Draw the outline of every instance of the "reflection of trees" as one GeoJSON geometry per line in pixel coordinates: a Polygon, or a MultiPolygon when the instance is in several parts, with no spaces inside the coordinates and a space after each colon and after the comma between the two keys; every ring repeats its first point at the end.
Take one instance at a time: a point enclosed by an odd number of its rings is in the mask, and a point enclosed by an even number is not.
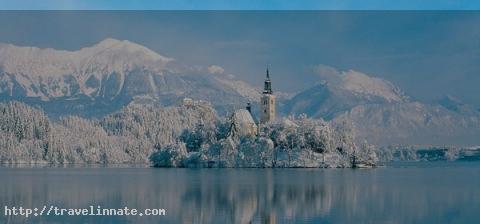
{"type": "MultiPolygon", "coordinates": [[[[5,178],[11,181],[0,184],[0,200],[4,205],[30,207],[48,205],[55,205],[67,208],[83,208],[92,205],[100,205],[104,207],[120,208],[126,206],[140,208],[167,208],[167,217],[158,218],[145,217],[141,218],[135,217],[92,217],[68,218],[71,223],[104,220],[130,221],[147,220],[159,220],[176,223],[180,221],[187,223],[247,223],[251,221],[272,222],[282,217],[314,216],[328,213],[332,202],[329,186],[311,181],[299,183],[296,176],[292,178],[292,173],[265,169],[256,169],[238,170],[232,169],[216,170],[156,169],[67,169],[28,170],[14,171],[0,173],[5,178]]],[[[41,223],[47,223],[62,220],[62,217],[43,217],[34,219],[41,223]]]]}
{"type": "MultiPolygon", "coordinates": [[[[77,218],[55,217],[32,218],[26,223],[79,223],[249,223],[290,223],[301,220],[316,222],[324,220],[331,223],[419,223],[448,222],[454,218],[454,223],[465,223],[478,217],[480,206],[480,199],[478,169],[443,169],[440,173],[433,168],[425,169],[387,169],[364,170],[338,169],[331,170],[313,169],[204,169],[197,170],[187,169],[112,169],[108,168],[94,169],[73,168],[11,169],[0,168],[0,205],[31,207],[35,206],[52,205],[68,208],[83,208],[92,205],[100,205],[106,208],[120,208],[126,206],[133,208],[166,208],[167,217],[81,217],[77,218]],[[447,217],[452,213],[456,217],[447,217]]],[[[25,223],[25,219],[11,218],[10,223],[25,223]]],[[[8,223],[8,218],[0,214],[0,223],[8,223]]]]}
{"type": "Polygon", "coordinates": [[[210,222],[231,223],[248,223],[253,221],[268,222],[274,222],[281,217],[287,217],[291,219],[298,217],[304,217],[315,216],[326,214],[330,211],[332,200],[330,190],[328,186],[321,183],[310,181],[302,183],[291,179],[291,175],[282,176],[282,172],[279,173],[272,170],[262,170],[254,169],[240,171],[232,170],[220,179],[200,179],[200,184],[196,185],[189,185],[182,197],[182,205],[185,211],[189,211],[188,214],[181,214],[183,220],[188,223],[206,223],[210,222]]]}

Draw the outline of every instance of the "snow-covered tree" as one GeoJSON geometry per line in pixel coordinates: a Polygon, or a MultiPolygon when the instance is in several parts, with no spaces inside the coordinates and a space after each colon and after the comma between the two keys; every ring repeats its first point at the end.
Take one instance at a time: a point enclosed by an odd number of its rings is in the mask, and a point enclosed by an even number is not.
{"type": "Polygon", "coordinates": [[[177,143],[175,144],[169,145],[162,149],[153,153],[150,157],[150,161],[152,162],[155,167],[184,167],[185,165],[185,160],[187,157],[187,151],[186,147],[184,143],[177,143]]]}
{"type": "Polygon", "coordinates": [[[378,162],[378,158],[375,151],[374,147],[371,145],[365,140],[361,145],[359,149],[357,150],[356,155],[356,162],[357,164],[374,165],[378,162]]]}
{"type": "Polygon", "coordinates": [[[377,162],[376,150],[366,143],[357,149],[354,140],[353,128],[346,125],[334,127],[328,122],[318,119],[311,119],[303,115],[296,118],[292,116],[285,118],[281,121],[262,125],[258,134],[240,134],[234,131],[231,119],[218,117],[215,111],[207,104],[184,105],[160,108],[149,106],[130,106],[99,120],[89,120],[72,115],[53,122],[40,110],[18,102],[0,103],[0,162],[46,162],[58,164],[71,163],[151,163],[156,166],[165,167],[344,167],[353,166],[352,157],[363,163],[373,164],[377,162]]]}

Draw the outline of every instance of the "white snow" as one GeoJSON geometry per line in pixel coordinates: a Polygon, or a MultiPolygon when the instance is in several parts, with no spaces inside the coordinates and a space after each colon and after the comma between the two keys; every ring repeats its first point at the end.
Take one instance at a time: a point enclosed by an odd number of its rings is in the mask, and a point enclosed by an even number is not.
{"type": "Polygon", "coordinates": [[[244,136],[245,135],[254,135],[256,134],[257,126],[253,118],[250,113],[250,112],[245,109],[239,109],[234,112],[233,116],[233,120],[240,135],[244,136]]]}
{"type": "Polygon", "coordinates": [[[74,51],[57,50],[49,48],[43,49],[35,47],[20,47],[9,44],[0,45],[0,64],[4,72],[15,74],[23,74],[31,76],[60,76],[72,74],[83,75],[90,74],[96,72],[109,73],[116,72],[121,73],[136,66],[153,68],[157,70],[162,68],[173,59],[160,55],[145,47],[129,41],[123,40],[124,41],[108,38],[93,46],[74,51]]]}
{"type": "Polygon", "coordinates": [[[379,78],[371,77],[363,73],[352,70],[342,72],[341,77],[342,82],[341,82],[340,86],[345,89],[359,94],[375,96],[381,97],[385,99],[389,102],[400,102],[403,100],[403,96],[399,92],[399,91],[394,85],[387,81],[379,78]]]}
{"type": "Polygon", "coordinates": [[[73,116],[65,117],[53,123],[42,111],[18,102],[13,101],[6,104],[0,102],[0,162],[46,162],[58,164],[71,163],[146,163],[150,162],[156,166],[179,167],[205,167],[211,164],[216,167],[349,167],[353,150],[357,150],[358,159],[376,159],[375,152],[367,145],[356,149],[348,129],[334,129],[325,121],[302,117],[289,121],[296,124],[287,128],[281,123],[263,126],[262,135],[228,135],[232,122],[251,124],[253,120],[247,110],[238,110],[233,121],[219,118],[210,106],[204,104],[161,108],[129,106],[117,113],[108,116],[100,120],[88,120],[73,116]]]}
{"type": "MultiPolygon", "coordinates": [[[[173,61],[173,59],[160,55],[145,47],[129,41],[108,38],[93,46],[74,51],[57,50],[49,48],[44,49],[33,47],[20,47],[9,44],[0,44],[0,67],[3,73],[14,75],[14,79],[22,88],[28,97],[39,97],[44,100],[51,98],[75,95],[71,87],[78,85],[81,93],[90,96],[99,89],[87,87],[85,83],[92,75],[100,82],[104,79],[115,73],[119,76],[120,86],[117,90],[117,96],[122,88],[124,83],[126,73],[134,69],[144,69],[159,74],[164,70],[167,63],[173,61]],[[42,87],[44,91],[37,91],[42,87]]],[[[10,84],[10,89],[6,88],[0,89],[1,92],[9,91],[11,96],[13,86],[10,84]]],[[[152,89],[156,89],[152,77],[151,79],[152,89]]]]}

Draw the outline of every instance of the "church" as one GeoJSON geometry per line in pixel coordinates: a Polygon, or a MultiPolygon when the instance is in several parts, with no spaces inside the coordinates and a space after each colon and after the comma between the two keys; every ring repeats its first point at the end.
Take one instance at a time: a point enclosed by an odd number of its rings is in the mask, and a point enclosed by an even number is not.
{"type": "Polygon", "coordinates": [[[262,124],[270,122],[274,120],[275,118],[276,113],[275,106],[275,95],[273,95],[272,86],[272,85],[268,68],[267,67],[266,74],[266,78],[264,82],[264,88],[260,102],[260,124],[262,124]]]}
{"type": "Polygon", "coordinates": [[[248,103],[246,109],[241,109],[234,112],[231,118],[232,120],[232,126],[235,132],[241,135],[257,135],[259,127],[264,124],[274,121],[276,117],[275,96],[272,90],[272,82],[271,82],[269,70],[267,68],[266,73],[266,78],[264,82],[264,88],[259,103],[260,114],[260,118],[259,123],[255,122],[254,116],[253,116],[250,103],[248,103]]]}

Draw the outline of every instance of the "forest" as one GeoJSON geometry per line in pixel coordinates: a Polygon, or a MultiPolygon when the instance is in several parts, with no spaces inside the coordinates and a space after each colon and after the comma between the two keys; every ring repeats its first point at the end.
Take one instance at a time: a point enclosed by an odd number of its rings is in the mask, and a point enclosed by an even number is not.
{"type": "Polygon", "coordinates": [[[181,105],[161,107],[128,105],[119,111],[99,119],[87,119],[75,116],[68,116],[55,119],[49,118],[41,109],[14,101],[0,103],[0,163],[61,164],[147,164],[157,167],[323,167],[354,167],[358,165],[375,166],[378,161],[376,149],[365,141],[356,140],[353,126],[347,123],[335,125],[320,119],[313,119],[303,115],[297,117],[289,116],[260,126],[258,134],[248,135],[238,129],[240,120],[233,120],[228,116],[219,116],[208,102],[203,102],[192,105],[181,105]]]}

